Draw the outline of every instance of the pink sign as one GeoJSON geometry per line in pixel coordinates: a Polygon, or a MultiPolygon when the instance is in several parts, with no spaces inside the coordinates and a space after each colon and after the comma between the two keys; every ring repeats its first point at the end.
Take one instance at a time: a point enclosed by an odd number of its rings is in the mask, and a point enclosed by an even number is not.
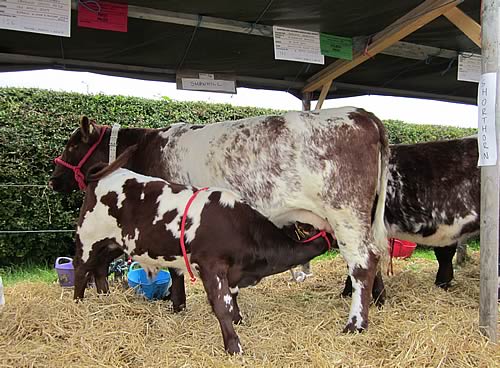
{"type": "Polygon", "coordinates": [[[91,1],[87,2],[79,2],[78,11],[78,26],[82,27],[121,32],[127,32],[128,18],[128,5],[103,1],[95,2],[97,1],[91,1]]]}

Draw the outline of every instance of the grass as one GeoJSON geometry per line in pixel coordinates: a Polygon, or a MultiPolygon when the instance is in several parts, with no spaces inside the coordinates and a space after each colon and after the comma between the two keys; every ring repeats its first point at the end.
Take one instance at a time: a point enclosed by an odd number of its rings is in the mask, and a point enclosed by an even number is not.
{"type": "Polygon", "coordinates": [[[53,267],[46,264],[38,265],[29,263],[31,264],[20,265],[18,266],[12,266],[0,268],[0,275],[2,278],[4,286],[10,286],[16,283],[21,282],[38,282],[51,283],[57,280],[57,275],[53,267]]]}
{"type": "MultiPolygon", "coordinates": [[[[0,268],[0,276],[2,277],[4,286],[9,286],[19,282],[41,282],[50,283],[57,280],[57,275],[52,265],[46,265],[27,264],[25,265],[0,268]]],[[[431,248],[422,248],[420,247],[415,249],[411,257],[430,260],[436,260],[433,249],[431,248]]],[[[334,249],[315,258],[313,262],[335,259],[340,254],[338,250],[334,249]]],[[[469,251],[479,251],[479,239],[473,239],[468,242],[467,247],[469,251]]]]}

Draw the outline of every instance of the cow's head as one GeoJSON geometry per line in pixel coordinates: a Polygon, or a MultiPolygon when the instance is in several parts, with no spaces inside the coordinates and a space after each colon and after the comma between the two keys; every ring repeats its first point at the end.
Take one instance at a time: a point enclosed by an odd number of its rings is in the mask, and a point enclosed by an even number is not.
{"type": "Polygon", "coordinates": [[[96,125],[95,122],[91,121],[84,115],[80,121],[80,127],[74,131],[66,145],[62,154],[56,161],[56,166],[49,181],[49,187],[58,192],[63,192],[67,193],[79,189],[79,185],[76,179],[74,170],[63,165],[64,163],[70,166],[77,167],[90,150],[95,147],[92,153],[84,162],[79,169],[84,176],[87,170],[94,164],[98,162],[107,162],[108,147],[100,141],[105,133],[106,127],[96,125]]]}

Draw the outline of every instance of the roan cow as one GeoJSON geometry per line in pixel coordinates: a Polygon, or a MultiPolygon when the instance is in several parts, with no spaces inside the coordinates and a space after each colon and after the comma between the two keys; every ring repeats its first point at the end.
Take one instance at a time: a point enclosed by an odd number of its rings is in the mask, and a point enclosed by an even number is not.
{"type": "MultiPolygon", "coordinates": [[[[290,112],[280,116],[264,116],[200,126],[187,124],[175,124],[163,129],[120,129],[117,135],[117,142],[111,139],[112,131],[109,127],[97,125],[86,118],[82,119],[80,128],[71,136],[61,157],[56,159],[57,166],[48,184],[58,191],[68,191],[86,186],[82,177],[91,165],[98,162],[107,162],[111,144],[119,154],[132,145],[138,144],[138,148],[125,167],[141,174],[162,178],[171,182],[189,185],[218,187],[233,190],[276,225],[281,227],[298,221],[335,234],[339,244],[340,251],[347,262],[354,289],[350,312],[344,331],[360,331],[368,327],[368,311],[373,283],[380,257],[387,253],[386,231],[383,221],[389,151],[385,128],[379,119],[362,109],[346,107],[312,112],[290,112]]],[[[174,310],[181,308],[183,301],[173,300],[174,310]]]]}

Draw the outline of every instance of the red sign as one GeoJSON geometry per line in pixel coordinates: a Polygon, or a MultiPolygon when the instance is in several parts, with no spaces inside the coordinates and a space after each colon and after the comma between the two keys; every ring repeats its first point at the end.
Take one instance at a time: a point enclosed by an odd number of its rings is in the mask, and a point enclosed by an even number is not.
{"type": "Polygon", "coordinates": [[[82,27],[122,32],[127,32],[128,18],[128,5],[108,2],[104,1],[94,2],[96,1],[90,1],[85,3],[79,2],[78,11],[78,26],[82,27]]]}

